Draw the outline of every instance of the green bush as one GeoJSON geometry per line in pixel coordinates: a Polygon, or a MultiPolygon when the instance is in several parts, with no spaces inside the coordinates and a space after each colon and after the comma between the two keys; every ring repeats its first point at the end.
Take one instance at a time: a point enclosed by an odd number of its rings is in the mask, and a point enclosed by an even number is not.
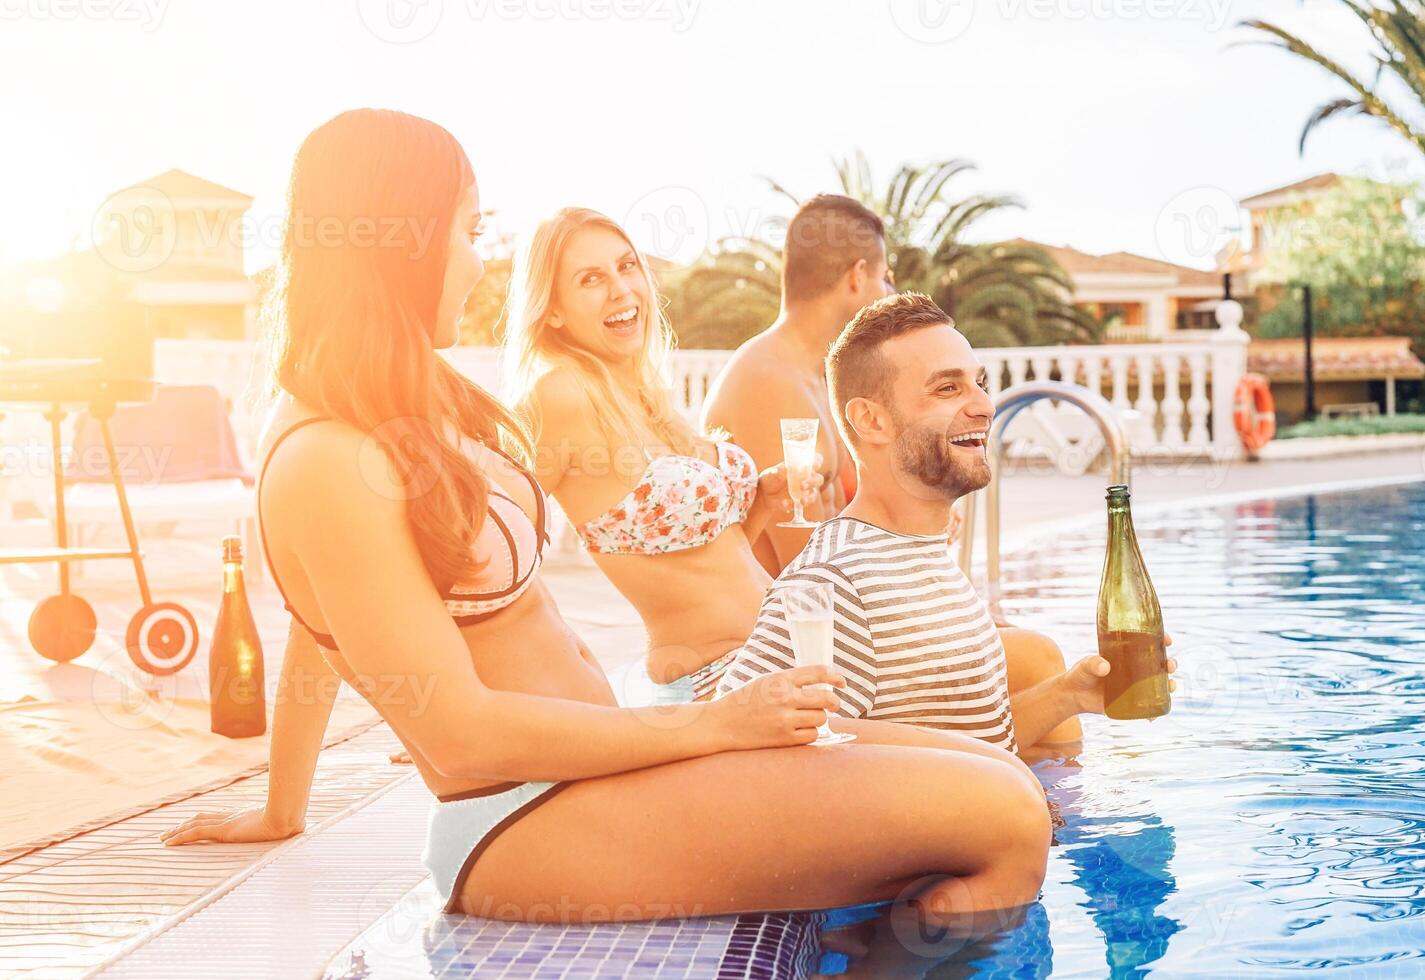
{"type": "Polygon", "coordinates": [[[1425,415],[1398,415],[1393,417],[1323,419],[1294,424],[1277,433],[1276,439],[1308,438],[1336,436],[1354,436],[1411,433],[1425,433],[1425,415]]]}

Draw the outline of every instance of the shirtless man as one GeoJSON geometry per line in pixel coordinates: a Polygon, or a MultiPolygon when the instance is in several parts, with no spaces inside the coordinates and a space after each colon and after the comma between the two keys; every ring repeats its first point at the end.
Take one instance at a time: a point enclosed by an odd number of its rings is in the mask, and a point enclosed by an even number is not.
{"type": "Polygon", "coordinates": [[[909,723],[975,737],[1032,761],[1070,751],[1083,734],[1076,715],[1102,711],[1108,661],[1090,655],[1070,668],[1036,674],[1021,669],[1034,648],[1054,648],[1049,638],[1020,630],[997,630],[986,607],[953,559],[943,533],[954,501],[987,485],[991,477],[985,444],[995,410],[983,365],[948,316],[925,295],[906,293],[871,304],[859,313],[832,346],[826,370],[834,403],[841,407],[837,424],[857,463],[858,490],[846,510],[818,526],[805,550],[783,571],[763,602],[757,625],[720,682],[721,696],[767,673],[795,666],[783,586],[831,585],[834,607],[835,662],[849,683],[837,692],[842,716],[909,723]]]}
{"type": "MultiPolygon", "coordinates": [[[[827,392],[824,369],[828,348],[862,307],[895,291],[887,261],[883,223],[875,213],[848,197],[820,194],[801,205],[788,227],[784,246],[781,311],[773,326],[740,346],[714,383],[703,410],[704,431],[723,429],[752,456],[759,471],[783,461],[779,419],[818,417],[818,445],[824,482],[820,498],[806,507],[807,520],[822,521],[838,515],[854,491],[854,464],[841,442],[827,392]]],[[[753,543],[755,556],[774,577],[805,547],[811,531],[768,526],[753,543]]]]}
{"type": "MultiPolygon", "coordinates": [[[[721,428],[751,454],[759,470],[778,464],[783,458],[779,420],[784,417],[819,417],[818,444],[824,481],[820,499],[806,507],[807,520],[824,522],[840,514],[856,492],[855,464],[839,436],[837,418],[831,407],[825,371],[827,353],[850,321],[868,304],[896,292],[886,258],[883,223],[875,213],[848,197],[821,194],[802,204],[789,224],[783,254],[782,309],[775,324],[739,347],[714,384],[704,408],[704,431],[721,428]]],[[[1063,653],[1049,636],[997,624],[1007,660],[1009,690],[1019,691],[1065,673],[1063,653]]],[[[810,530],[769,527],[753,543],[755,555],[775,578],[800,554],[813,534],[810,530]]],[[[1069,717],[1044,736],[1045,743],[1072,743],[1083,737],[1077,717],[1069,717]]],[[[958,517],[952,510],[946,536],[952,541],[957,534],[958,517]]]]}

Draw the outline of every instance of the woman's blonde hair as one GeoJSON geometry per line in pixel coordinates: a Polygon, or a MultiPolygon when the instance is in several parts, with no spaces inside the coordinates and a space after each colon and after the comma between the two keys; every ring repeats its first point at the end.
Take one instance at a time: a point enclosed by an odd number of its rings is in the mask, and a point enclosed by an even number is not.
{"type": "Polygon", "coordinates": [[[615,449],[619,446],[666,446],[680,455],[696,453],[697,438],[691,425],[675,407],[668,377],[669,356],[676,343],[646,259],[616,222],[588,208],[565,208],[540,223],[516,261],[509,296],[509,312],[502,353],[503,395],[536,434],[541,423],[533,389],[545,374],[563,368],[584,389],[595,418],[615,449]],[[620,236],[630,248],[648,285],[651,308],[645,311],[644,343],[630,376],[617,376],[600,356],[568,343],[568,332],[549,325],[559,260],[575,233],[590,227],[606,228],[620,236]]]}

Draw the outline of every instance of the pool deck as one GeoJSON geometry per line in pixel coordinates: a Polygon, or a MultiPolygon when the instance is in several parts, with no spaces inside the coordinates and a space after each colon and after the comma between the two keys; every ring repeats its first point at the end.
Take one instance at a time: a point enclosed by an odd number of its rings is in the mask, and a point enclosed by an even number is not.
{"type": "MultiPolygon", "coordinates": [[[[266,738],[245,747],[254,766],[237,768],[226,785],[127,815],[76,811],[65,815],[72,828],[106,816],[121,818],[46,846],[0,848],[0,973],[33,976],[74,976],[98,966],[149,932],[186,916],[204,893],[250,873],[277,844],[163,849],[152,835],[199,809],[220,809],[261,799],[267,782],[260,769],[266,738]]],[[[46,706],[93,702],[111,685],[133,684],[133,675],[122,652],[123,625],[139,604],[131,569],[119,561],[87,568],[75,588],[96,606],[101,632],[94,648],[70,665],[55,666],[35,655],[26,638],[26,621],[35,602],[54,591],[52,566],[0,566],[0,745],[23,745],[16,733],[46,706]]],[[[1135,501],[1141,508],[1247,494],[1275,494],[1297,486],[1425,478],[1425,453],[1413,450],[1348,458],[1260,463],[1139,463],[1134,472],[1135,501]]],[[[550,562],[545,575],[566,618],[611,672],[638,660],[644,643],[634,611],[585,560],[573,555],[550,562]]],[[[339,818],[410,773],[384,760],[396,742],[379,722],[324,751],[309,827],[339,818]]],[[[1005,476],[1005,527],[1012,542],[1056,522],[1092,517],[1102,509],[1103,477],[1025,471],[1022,467],[1005,476]]],[[[173,539],[148,539],[145,548],[157,598],[186,604],[206,637],[216,616],[212,536],[187,540],[181,527],[173,539]]],[[[269,685],[274,681],[288,622],[275,589],[266,581],[251,586],[250,597],[268,659],[269,685]]],[[[197,658],[162,695],[201,699],[206,693],[205,645],[197,658]]],[[[385,909],[367,902],[341,925],[354,936],[385,909]]],[[[358,731],[363,704],[348,707],[351,731],[358,731]]]]}

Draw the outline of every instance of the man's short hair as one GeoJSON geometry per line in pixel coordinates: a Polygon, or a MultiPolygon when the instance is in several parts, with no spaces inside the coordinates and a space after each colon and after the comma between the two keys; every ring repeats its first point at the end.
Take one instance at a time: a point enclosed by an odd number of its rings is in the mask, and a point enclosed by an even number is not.
{"type": "Polygon", "coordinates": [[[953,319],[926,295],[918,293],[902,293],[883,298],[864,307],[848,324],[829,349],[825,369],[833,413],[847,446],[855,444],[855,435],[845,417],[845,406],[853,398],[865,398],[890,406],[895,370],[881,349],[886,341],[913,331],[935,326],[954,325],[953,319]]]}
{"type": "Polygon", "coordinates": [[[859,259],[874,263],[884,246],[884,224],[875,213],[857,201],[845,196],[825,194],[810,198],[800,206],[788,225],[783,252],[783,290],[785,299],[793,301],[811,299],[832,289],[859,259]]]}

